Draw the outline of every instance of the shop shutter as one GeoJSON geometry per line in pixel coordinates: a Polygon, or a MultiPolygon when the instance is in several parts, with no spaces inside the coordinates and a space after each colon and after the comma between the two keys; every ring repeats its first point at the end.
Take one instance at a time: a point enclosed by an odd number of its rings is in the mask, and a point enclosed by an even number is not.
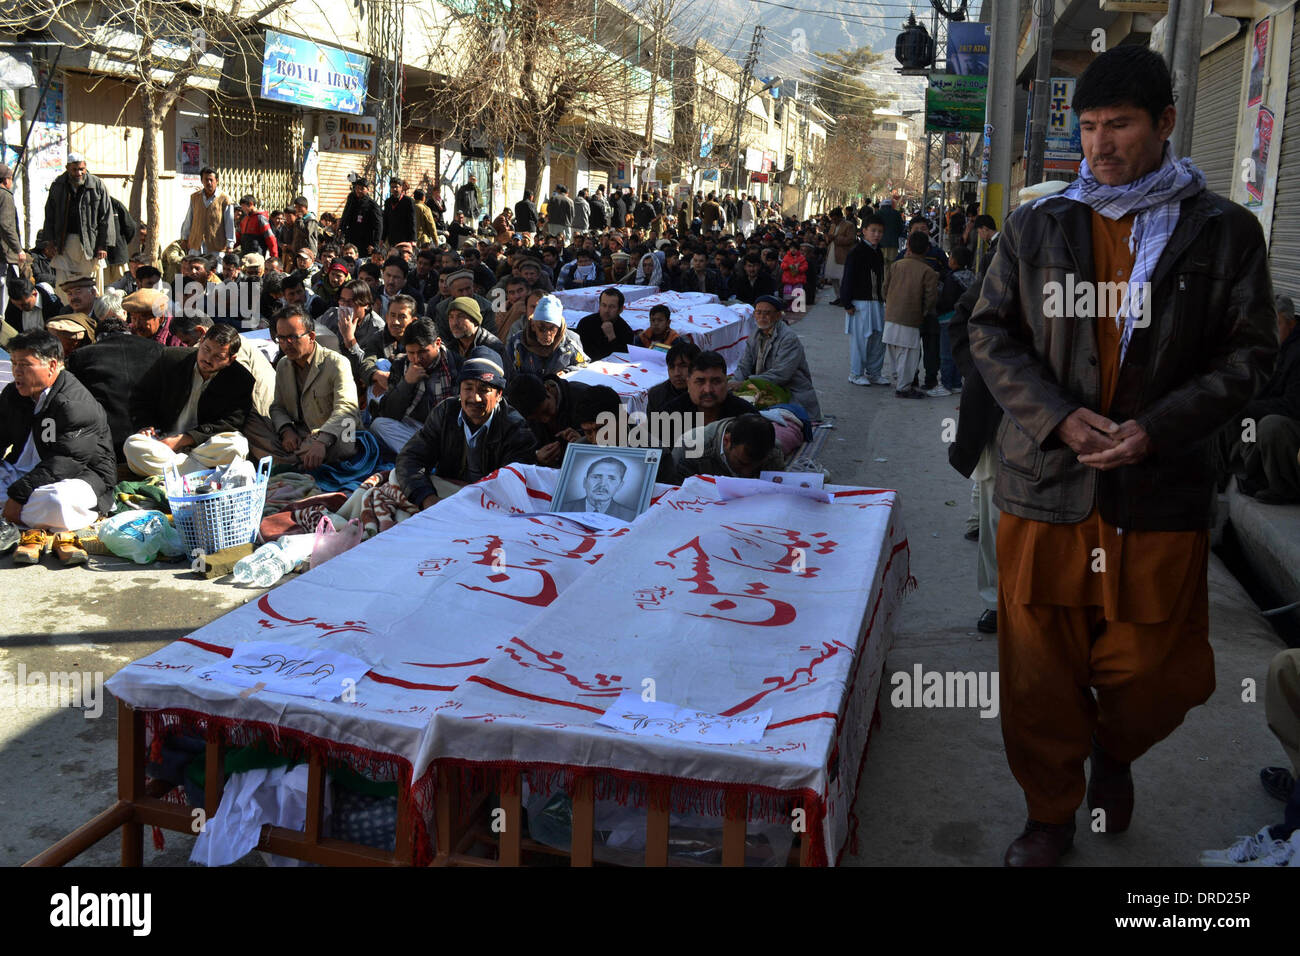
{"type": "Polygon", "coordinates": [[[236,201],[243,195],[252,193],[262,209],[284,208],[301,190],[301,146],[303,139],[302,122],[295,114],[261,105],[254,111],[243,106],[228,104],[213,104],[209,126],[209,163],[218,171],[222,188],[236,201]]]}
{"type": "Polygon", "coordinates": [[[1231,131],[1236,129],[1242,94],[1241,84],[1245,66],[1246,35],[1242,34],[1201,60],[1190,158],[1205,173],[1208,189],[1224,196],[1231,195],[1232,178],[1237,167],[1234,152],[1235,142],[1231,131]]]}
{"type": "Polygon", "coordinates": [[[1269,250],[1269,264],[1275,293],[1295,297],[1300,296],[1300,85],[1293,81],[1295,72],[1300,65],[1300,22],[1293,29],[1290,56],[1290,70],[1293,80],[1288,89],[1283,124],[1278,178],[1272,222],[1272,232],[1269,250]]]}

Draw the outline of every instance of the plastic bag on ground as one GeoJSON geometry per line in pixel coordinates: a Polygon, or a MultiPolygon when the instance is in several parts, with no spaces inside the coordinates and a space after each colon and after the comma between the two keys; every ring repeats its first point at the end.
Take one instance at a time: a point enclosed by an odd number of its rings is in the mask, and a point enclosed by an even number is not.
{"type": "Polygon", "coordinates": [[[140,564],[146,564],[155,560],[160,553],[169,557],[181,557],[187,552],[179,533],[161,511],[129,511],[111,517],[102,524],[98,532],[99,539],[112,553],[140,564]]]}
{"type": "Polygon", "coordinates": [[[336,531],[329,519],[323,516],[317,526],[314,545],[311,554],[311,567],[316,568],[335,556],[349,550],[361,541],[365,534],[360,520],[352,519],[340,530],[336,531]]]}

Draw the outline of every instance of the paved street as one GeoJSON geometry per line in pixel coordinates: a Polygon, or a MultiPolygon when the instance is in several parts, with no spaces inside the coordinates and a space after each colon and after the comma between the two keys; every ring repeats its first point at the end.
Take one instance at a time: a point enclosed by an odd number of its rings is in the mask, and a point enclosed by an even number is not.
{"type": "MultiPolygon", "coordinates": [[[[837,483],[899,489],[918,589],[908,596],[896,621],[896,640],[886,668],[880,726],[874,730],[857,806],[857,845],[843,861],[855,865],[996,865],[1025,817],[1020,793],[1005,764],[998,720],[980,718],[977,709],[893,709],[889,702],[889,675],[899,670],[996,671],[996,641],[974,631],[980,608],[974,585],[975,546],[963,539],[971,486],[947,465],[942,420],[956,417],[957,398],[899,402],[888,388],[849,386],[842,312],[820,303],[796,328],[805,343],[824,412],[839,418],[822,458],[837,483]]],[[[1218,666],[1218,689],[1208,705],[1192,712],[1184,726],[1134,768],[1138,800],[1132,832],[1112,839],[1087,833],[1084,812],[1070,865],[1194,865],[1201,849],[1219,847],[1280,817],[1280,805],[1266,797],[1257,779],[1259,767],[1282,762],[1283,754],[1265,725],[1262,701],[1243,703],[1243,679],[1262,685],[1270,656],[1281,645],[1235,580],[1214,560],[1211,567],[1211,625],[1218,666]]],[[[103,671],[105,675],[259,594],[193,579],[185,565],[139,566],[98,558],[90,569],[66,570],[53,565],[13,569],[6,558],[0,572],[7,636],[0,638],[0,669],[103,671]]],[[[108,805],[115,799],[115,716],[110,698],[100,719],[85,719],[78,710],[0,711],[0,865],[20,864],[108,805]]],[[[191,840],[170,834],[161,855],[146,838],[146,863],[184,864],[191,840]]],[[[109,838],[76,862],[111,865],[117,859],[118,841],[109,838]]]]}

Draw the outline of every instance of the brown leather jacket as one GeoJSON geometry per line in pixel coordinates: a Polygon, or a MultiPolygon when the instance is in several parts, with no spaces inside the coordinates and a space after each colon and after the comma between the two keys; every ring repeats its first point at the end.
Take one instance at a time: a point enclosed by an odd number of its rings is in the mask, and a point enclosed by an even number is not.
{"type": "Polygon", "coordinates": [[[1213,524],[1215,493],[1208,439],[1240,411],[1270,376],[1277,352],[1276,321],[1263,232],[1257,220],[1245,209],[1207,190],[1183,201],[1179,221],[1152,276],[1150,325],[1134,329],[1108,417],[1115,422],[1135,419],[1150,435],[1151,453],[1140,463],[1103,472],[1079,463],[1076,454],[1053,434],[1060,423],[1078,407],[1101,408],[1095,324],[1091,318],[1044,318],[1045,285],[1073,273],[1076,283],[1094,280],[1090,208],[1066,198],[1052,198],[1036,208],[1024,205],[1009,217],[968,325],[972,357],[995,399],[1007,413],[998,430],[999,466],[994,503],[1012,515],[1052,523],[1079,523],[1098,505],[1104,520],[1123,529],[1169,531],[1207,528],[1213,524]]]}

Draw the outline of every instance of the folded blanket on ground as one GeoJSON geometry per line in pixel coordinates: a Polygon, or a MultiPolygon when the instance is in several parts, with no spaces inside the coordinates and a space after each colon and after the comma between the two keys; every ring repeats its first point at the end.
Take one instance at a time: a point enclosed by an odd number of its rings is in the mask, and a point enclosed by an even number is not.
{"type": "Polygon", "coordinates": [[[315,495],[295,502],[282,502],[278,506],[281,510],[264,516],[259,527],[260,539],[264,542],[274,541],[287,534],[314,533],[321,516],[336,514],[348,498],[342,491],[328,494],[315,495]]]}
{"type": "Polygon", "coordinates": [[[360,519],[367,539],[418,513],[418,507],[407,499],[398,486],[390,481],[392,470],[372,474],[338,510],[338,514],[345,519],[360,519]]]}
{"type": "MultiPolygon", "coordinates": [[[[364,480],[380,469],[380,448],[377,440],[370,432],[362,431],[357,433],[357,450],[350,460],[320,466],[312,474],[320,490],[326,492],[342,491],[350,493],[359,487],[364,480]]],[[[390,469],[394,464],[390,462],[385,466],[390,469]]]]}

